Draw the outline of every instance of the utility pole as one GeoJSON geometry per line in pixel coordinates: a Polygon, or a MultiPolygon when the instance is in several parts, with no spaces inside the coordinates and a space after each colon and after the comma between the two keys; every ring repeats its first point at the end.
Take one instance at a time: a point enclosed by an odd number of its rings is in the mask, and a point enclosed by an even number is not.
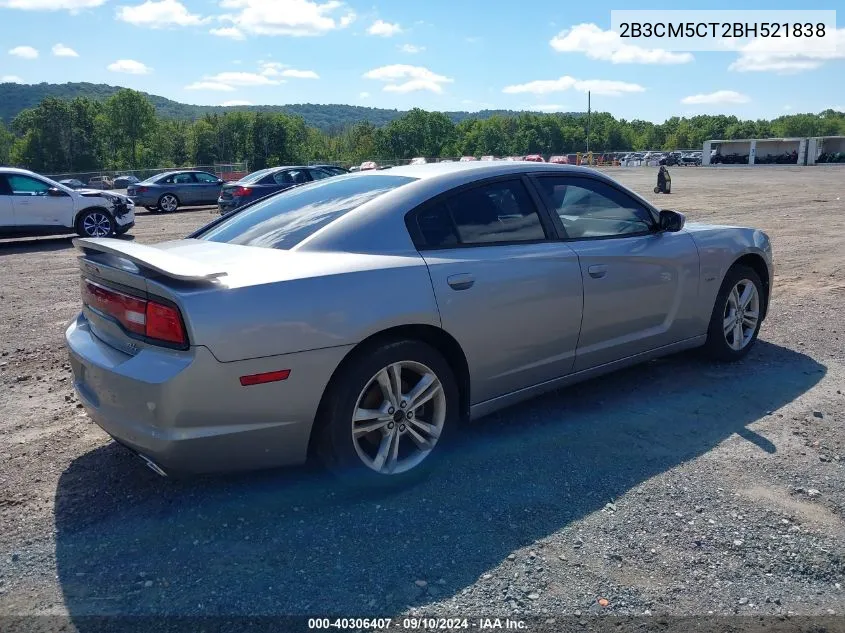
{"type": "Polygon", "coordinates": [[[590,150],[589,147],[590,135],[591,113],[591,94],[588,90],[588,109],[587,132],[586,147],[586,151],[588,154],[590,150]]]}

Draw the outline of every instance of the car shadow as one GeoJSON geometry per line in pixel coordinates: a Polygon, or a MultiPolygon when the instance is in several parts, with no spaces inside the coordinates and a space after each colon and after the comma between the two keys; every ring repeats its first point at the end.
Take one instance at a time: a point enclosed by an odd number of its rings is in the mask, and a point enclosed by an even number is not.
{"type": "MultiPolygon", "coordinates": [[[[0,256],[26,253],[31,252],[48,252],[72,249],[74,248],[72,240],[80,236],[74,233],[66,234],[68,235],[28,238],[5,238],[0,241],[0,256]]],[[[116,239],[127,241],[133,241],[136,237],[129,233],[117,236],[116,239]]]]}
{"type": "Polygon", "coordinates": [[[353,494],[316,469],[300,468],[262,473],[175,480],[159,478],[131,454],[112,443],[77,458],[60,477],[55,502],[57,572],[66,607],[80,632],[90,631],[87,615],[195,615],[293,614],[394,615],[409,607],[456,595],[515,550],[562,530],[652,477],[706,453],[736,433],[767,454],[777,451],[777,445],[746,427],[796,398],[820,382],[827,369],[804,354],[761,341],[744,361],[731,365],[712,364],[691,353],[665,358],[544,396],[472,423],[446,457],[446,463],[428,479],[408,490],[377,494],[353,494]]]}

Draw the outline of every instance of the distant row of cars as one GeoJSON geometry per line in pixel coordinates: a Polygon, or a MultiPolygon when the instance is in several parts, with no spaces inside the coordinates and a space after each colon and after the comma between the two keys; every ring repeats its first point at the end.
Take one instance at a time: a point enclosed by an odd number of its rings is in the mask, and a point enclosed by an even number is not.
{"type": "Polygon", "coordinates": [[[61,184],[71,189],[77,190],[85,188],[101,190],[124,189],[133,184],[140,182],[139,178],[133,175],[123,175],[112,178],[108,176],[98,175],[90,178],[87,184],[78,179],[64,179],[57,181],[61,184]]]}

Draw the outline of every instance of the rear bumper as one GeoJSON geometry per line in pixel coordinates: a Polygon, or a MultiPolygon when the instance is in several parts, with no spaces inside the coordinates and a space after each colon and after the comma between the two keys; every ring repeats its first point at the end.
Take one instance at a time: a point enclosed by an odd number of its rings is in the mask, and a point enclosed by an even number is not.
{"type": "Polygon", "coordinates": [[[240,199],[233,199],[229,200],[220,198],[218,201],[218,210],[221,215],[228,213],[237,209],[241,204],[240,199]]]}
{"type": "Polygon", "coordinates": [[[334,369],[346,353],[347,348],[336,348],[244,361],[220,363],[206,347],[196,346],[185,352],[143,347],[136,355],[128,355],[102,342],[94,333],[90,322],[81,314],[68,326],[65,336],[74,377],[74,387],[90,417],[109,435],[135,452],[152,460],[166,471],[200,473],[256,469],[301,463],[306,459],[312,425],[322,394],[334,369]],[[290,368],[290,377],[285,381],[245,387],[240,385],[239,376],[290,368]]]}

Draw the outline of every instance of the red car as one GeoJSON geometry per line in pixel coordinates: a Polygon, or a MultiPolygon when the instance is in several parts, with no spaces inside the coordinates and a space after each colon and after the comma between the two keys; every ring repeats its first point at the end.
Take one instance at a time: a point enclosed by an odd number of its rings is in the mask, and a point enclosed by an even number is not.
{"type": "Polygon", "coordinates": [[[567,156],[561,156],[555,155],[557,156],[551,156],[548,162],[555,164],[569,164],[569,160],[567,156]]]}
{"type": "Polygon", "coordinates": [[[524,161],[537,162],[545,162],[545,161],[542,156],[541,156],[537,154],[531,154],[533,155],[528,155],[523,158],[524,161]]]}

